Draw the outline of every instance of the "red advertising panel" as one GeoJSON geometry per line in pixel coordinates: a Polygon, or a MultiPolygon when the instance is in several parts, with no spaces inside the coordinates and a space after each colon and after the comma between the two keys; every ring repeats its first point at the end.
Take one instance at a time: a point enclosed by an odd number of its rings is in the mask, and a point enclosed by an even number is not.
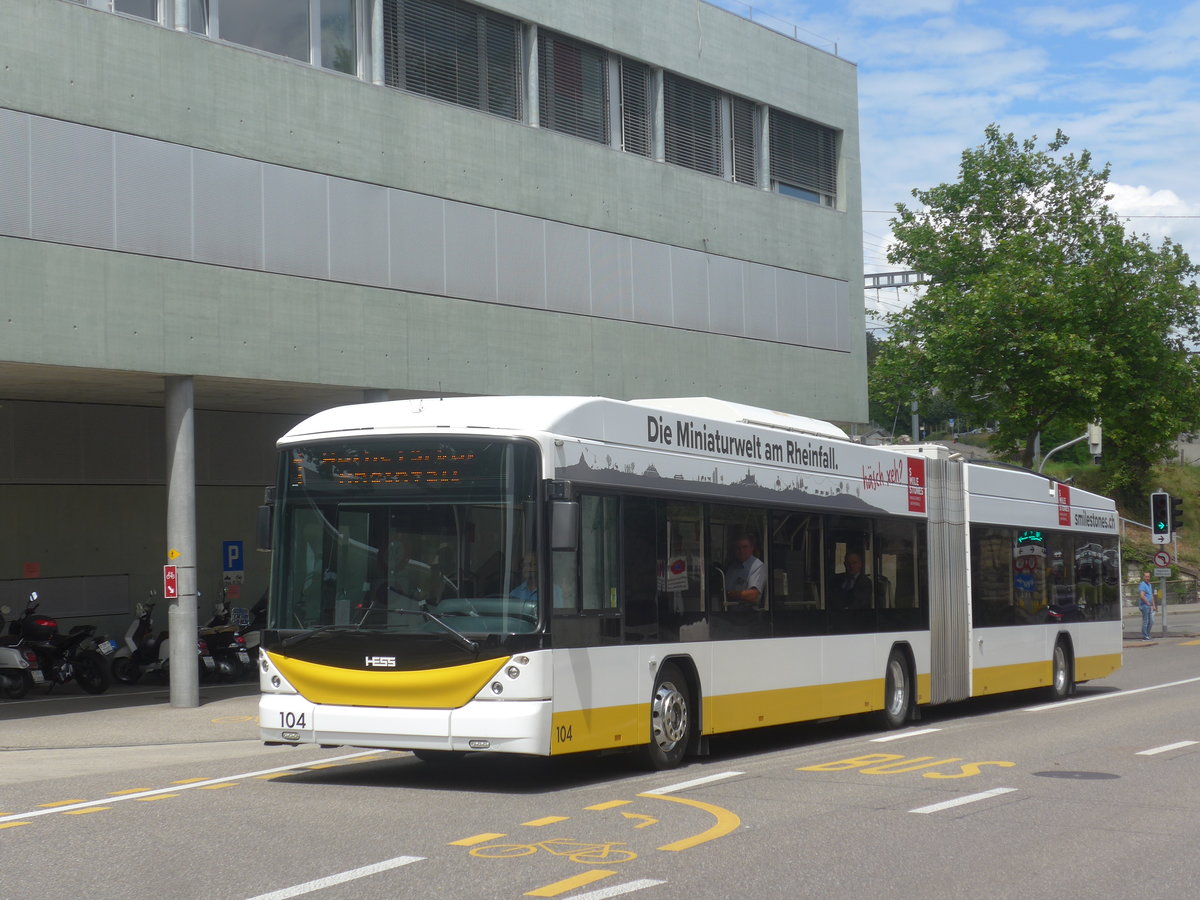
{"type": "Polygon", "coordinates": [[[1070,496],[1070,489],[1068,485],[1064,484],[1057,484],[1058,513],[1059,526],[1071,526],[1070,496]]]}
{"type": "Polygon", "coordinates": [[[925,460],[920,458],[908,458],[907,463],[908,487],[908,508],[910,512],[926,513],[925,477],[925,460]]]}

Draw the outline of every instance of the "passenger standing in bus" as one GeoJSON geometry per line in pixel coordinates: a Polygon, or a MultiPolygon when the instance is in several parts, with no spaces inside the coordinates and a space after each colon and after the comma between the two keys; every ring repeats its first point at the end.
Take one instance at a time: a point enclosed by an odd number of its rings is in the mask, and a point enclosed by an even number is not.
{"type": "Polygon", "coordinates": [[[1142,618],[1141,640],[1146,641],[1151,640],[1151,633],[1154,613],[1157,609],[1152,586],[1150,581],[1151,575],[1150,571],[1145,571],[1142,576],[1142,580],[1139,586],[1139,608],[1142,618]]]}
{"type": "Polygon", "coordinates": [[[865,609],[873,606],[871,577],[863,573],[863,562],[862,555],[855,551],[848,551],[844,558],[844,571],[834,577],[831,589],[835,608],[854,609],[865,609]]]}
{"type": "Polygon", "coordinates": [[[765,591],[766,571],[763,561],[757,557],[754,538],[748,534],[741,534],[735,540],[733,546],[735,562],[728,567],[725,574],[727,608],[755,609],[759,607],[765,591]]]}

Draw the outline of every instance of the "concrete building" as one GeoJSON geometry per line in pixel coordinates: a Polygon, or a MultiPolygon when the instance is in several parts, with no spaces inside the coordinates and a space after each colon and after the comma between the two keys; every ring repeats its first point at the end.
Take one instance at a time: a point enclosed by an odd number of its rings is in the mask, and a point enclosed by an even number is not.
{"type": "Polygon", "coordinates": [[[854,65],[700,0],[491,0],[481,5],[449,0],[0,0],[0,509],[0,602],[16,606],[30,587],[42,589],[45,611],[118,625],[137,600],[160,588],[180,516],[195,518],[195,546],[182,548],[181,565],[194,567],[202,620],[239,540],[245,549],[242,596],[250,602],[265,588],[267,564],[252,553],[254,511],[274,474],[273,441],[298,417],[337,403],[455,394],[585,394],[619,398],[708,395],[846,423],[867,419],[856,78],[854,65]],[[173,439],[194,425],[195,474],[167,489],[173,439]]]}

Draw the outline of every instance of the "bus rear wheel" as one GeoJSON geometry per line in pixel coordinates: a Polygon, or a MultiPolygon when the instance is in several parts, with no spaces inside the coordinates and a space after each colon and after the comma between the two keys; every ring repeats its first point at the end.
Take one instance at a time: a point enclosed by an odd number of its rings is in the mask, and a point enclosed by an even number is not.
{"type": "Polygon", "coordinates": [[[669,663],[662,666],[657,675],[651,701],[650,718],[651,739],[646,749],[646,760],[652,768],[659,770],[677,767],[681,763],[691,739],[695,719],[692,710],[688,685],[678,667],[669,663]]]}
{"type": "Polygon", "coordinates": [[[902,727],[908,719],[912,700],[912,682],[906,657],[900,649],[892,649],[885,671],[884,705],[880,715],[880,721],[884,728],[890,730],[902,727]]]}
{"type": "Polygon", "coordinates": [[[1047,692],[1050,700],[1062,700],[1070,694],[1073,684],[1071,662],[1064,639],[1056,642],[1051,661],[1052,669],[1052,680],[1047,692]]]}

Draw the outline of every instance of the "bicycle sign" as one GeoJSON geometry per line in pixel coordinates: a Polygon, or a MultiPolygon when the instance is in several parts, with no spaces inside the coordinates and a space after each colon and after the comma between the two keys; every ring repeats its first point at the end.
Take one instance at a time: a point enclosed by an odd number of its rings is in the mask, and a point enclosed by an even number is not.
{"type": "Polygon", "coordinates": [[[634,860],[637,856],[636,852],[616,848],[624,842],[589,843],[564,839],[550,839],[532,844],[491,844],[470,849],[470,854],[477,857],[499,859],[524,857],[535,853],[538,849],[542,849],[554,855],[566,856],[573,862],[590,865],[599,864],[614,864],[634,860]]]}

